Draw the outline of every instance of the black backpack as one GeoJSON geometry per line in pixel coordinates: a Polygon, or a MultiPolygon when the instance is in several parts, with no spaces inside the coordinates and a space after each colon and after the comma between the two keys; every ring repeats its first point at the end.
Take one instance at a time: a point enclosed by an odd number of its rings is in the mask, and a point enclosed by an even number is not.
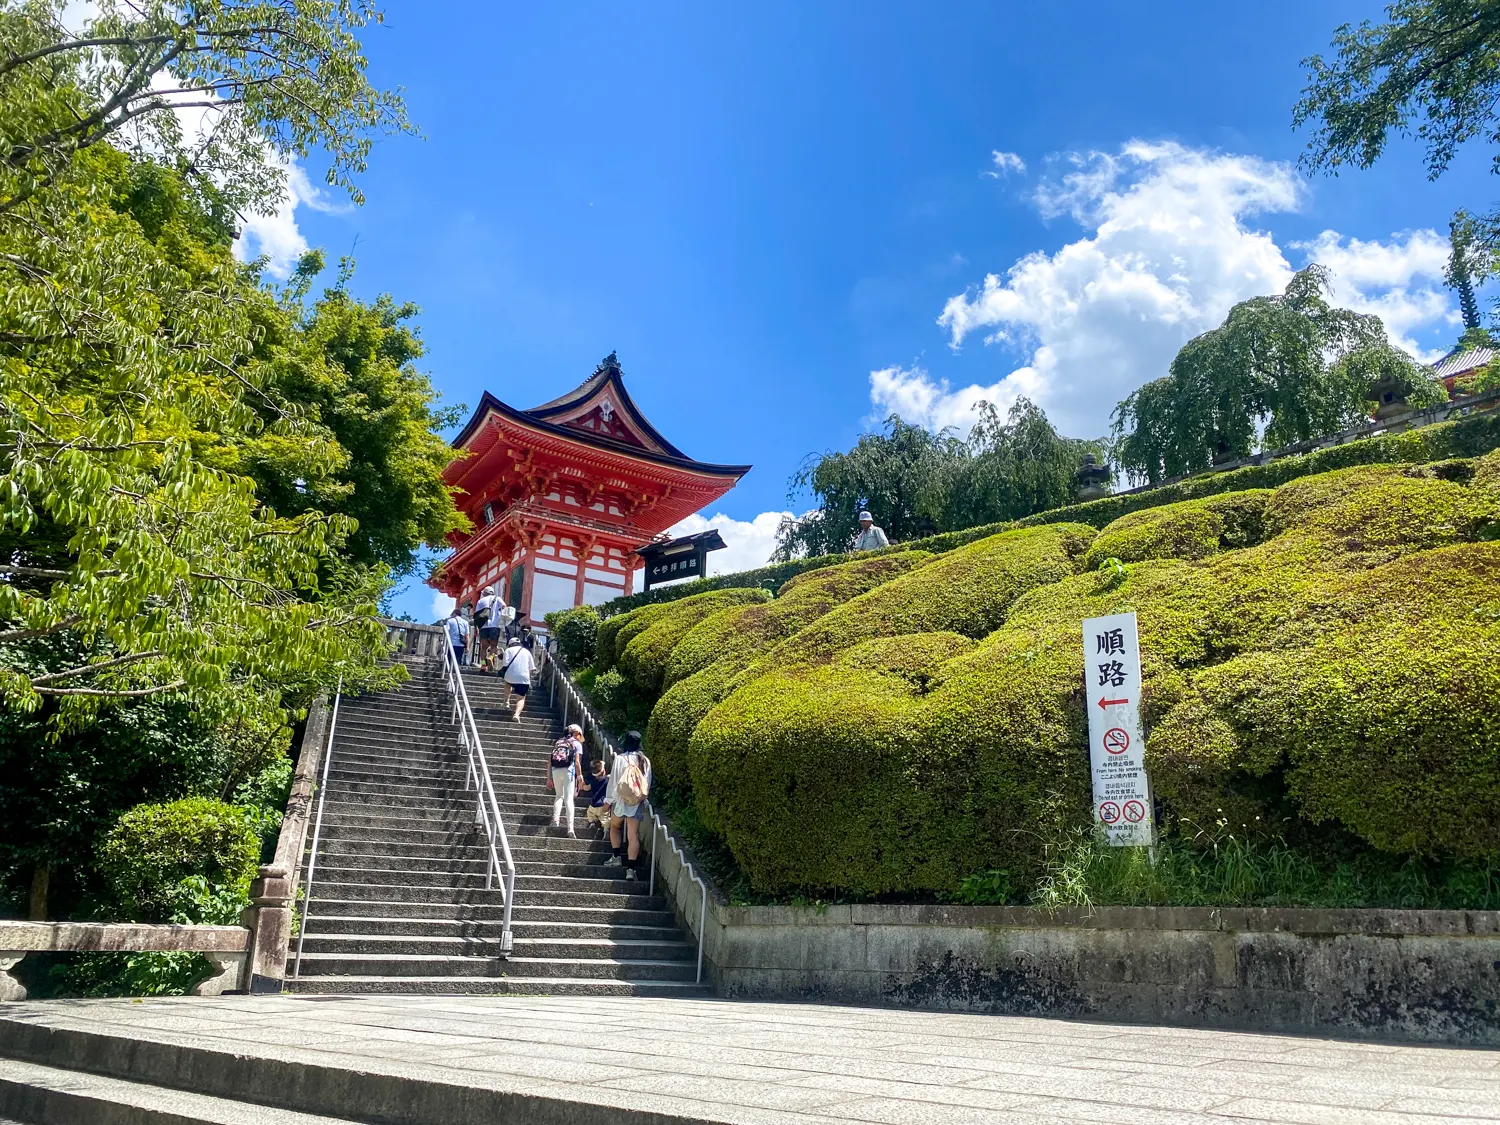
{"type": "Polygon", "coordinates": [[[560,738],[554,744],[551,754],[551,763],[553,768],[560,769],[566,769],[572,764],[577,750],[576,744],[569,738],[560,738]]]}

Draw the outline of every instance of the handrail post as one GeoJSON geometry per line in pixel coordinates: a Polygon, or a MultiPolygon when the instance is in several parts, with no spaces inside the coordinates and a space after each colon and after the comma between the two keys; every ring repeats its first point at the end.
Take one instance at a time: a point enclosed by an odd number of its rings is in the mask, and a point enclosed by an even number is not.
{"type": "MultiPolygon", "coordinates": [[[[702,984],[707,902],[708,895],[706,882],[702,879],[672,836],[670,830],[647,799],[645,803],[653,829],[651,836],[652,849],[649,892],[654,895],[657,835],[658,830],[687,872],[689,879],[700,888],[700,908],[697,937],[698,941],[695,983],[702,984]]],[[[560,684],[565,725],[570,706],[575,699],[580,713],[580,725],[584,727],[586,741],[590,740],[600,749],[603,760],[609,765],[615,756],[615,748],[607,733],[551,653],[546,653],[551,678],[549,684],[560,684]]]]}
{"type": "Polygon", "coordinates": [[[292,975],[294,979],[300,977],[300,967],[307,924],[310,919],[311,895],[318,852],[331,756],[341,700],[342,680],[341,675],[338,680],[320,778],[318,805],[306,878],[304,884],[304,906],[299,927],[297,949],[292,975]]]}
{"type": "Polygon", "coordinates": [[[484,829],[488,854],[486,869],[486,890],[493,890],[498,879],[504,907],[500,945],[500,957],[508,958],[513,950],[512,918],[516,869],[482,743],[462,678],[462,672],[451,645],[443,645],[443,654],[446,685],[454,697],[455,708],[454,721],[459,727],[459,743],[466,755],[466,791],[471,778],[476,792],[476,826],[484,829]]]}

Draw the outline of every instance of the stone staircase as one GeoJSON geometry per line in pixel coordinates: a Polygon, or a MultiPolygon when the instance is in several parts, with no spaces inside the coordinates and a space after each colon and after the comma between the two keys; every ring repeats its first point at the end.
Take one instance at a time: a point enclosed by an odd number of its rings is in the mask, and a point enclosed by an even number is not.
{"type": "Polygon", "coordinates": [[[475,793],[464,790],[464,766],[450,719],[452,709],[436,661],[412,661],[412,679],[399,690],[342,700],[330,760],[326,804],[298,977],[287,982],[289,991],[307,993],[445,993],[695,995],[708,993],[694,983],[696,950],[661,897],[649,895],[647,881],[627,881],[621,868],[602,865],[611,852],[577,807],[575,840],[550,827],[552,796],[545,791],[546,757],[562,725],[543,688],[532,692],[520,723],[509,720],[502,681],[470,670],[464,679],[517,866],[511,957],[499,956],[503,900],[499,885],[485,889],[487,850],[484,833],[474,826],[475,793]]]}

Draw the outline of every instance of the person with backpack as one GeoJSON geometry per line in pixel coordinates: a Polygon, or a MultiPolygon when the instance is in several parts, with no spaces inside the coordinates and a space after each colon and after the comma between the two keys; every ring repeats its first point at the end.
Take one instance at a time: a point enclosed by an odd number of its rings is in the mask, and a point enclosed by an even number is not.
{"type": "Polygon", "coordinates": [[[575,798],[582,765],[582,729],[576,724],[571,724],[566,728],[565,736],[554,743],[549,758],[549,786],[554,792],[554,809],[551,824],[554,828],[559,827],[564,805],[567,811],[566,834],[568,838],[575,838],[574,824],[575,798]]]}
{"type": "Polygon", "coordinates": [[[485,668],[491,668],[491,661],[495,658],[502,629],[500,614],[503,604],[496,594],[493,586],[486,586],[475,607],[473,624],[478,631],[479,641],[480,665],[485,668]]]}
{"type": "Polygon", "coordinates": [[[512,639],[508,644],[502,673],[507,687],[506,706],[510,705],[511,694],[516,695],[516,702],[510,717],[514,721],[519,722],[531,684],[534,662],[531,652],[520,644],[519,639],[512,639]]]}
{"type": "Polygon", "coordinates": [[[612,812],[608,799],[608,772],[602,759],[592,758],[590,767],[583,776],[589,797],[589,803],[586,813],[586,823],[598,824],[602,838],[608,838],[612,812]]]}
{"type": "Polygon", "coordinates": [[[651,781],[651,764],[641,748],[642,738],[639,732],[631,730],[625,735],[611,767],[607,789],[607,799],[611,805],[610,839],[612,856],[605,864],[624,867],[626,880],[637,880],[641,845],[640,830],[651,781]]]}

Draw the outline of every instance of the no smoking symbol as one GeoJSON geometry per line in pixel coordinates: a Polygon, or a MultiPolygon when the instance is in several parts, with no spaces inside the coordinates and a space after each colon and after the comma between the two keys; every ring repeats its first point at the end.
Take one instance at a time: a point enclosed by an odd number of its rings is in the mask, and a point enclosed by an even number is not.
{"type": "Polygon", "coordinates": [[[1098,814],[1103,823],[1110,825],[1117,823],[1121,815],[1120,805],[1113,801],[1105,801],[1099,805],[1098,814]]]}
{"type": "Polygon", "coordinates": [[[1110,729],[1104,734],[1102,742],[1105,749],[1110,755],[1116,755],[1124,753],[1130,745],[1130,737],[1127,731],[1122,728],[1116,727],[1110,729]]]}
{"type": "Polygon", "coordinates": [[[1145,806],[1140,800],[1128,800],[1123,807],[1123,814],[1126,821],[1133,824],[1141,822],[1145,815],[1145,806]]]}

